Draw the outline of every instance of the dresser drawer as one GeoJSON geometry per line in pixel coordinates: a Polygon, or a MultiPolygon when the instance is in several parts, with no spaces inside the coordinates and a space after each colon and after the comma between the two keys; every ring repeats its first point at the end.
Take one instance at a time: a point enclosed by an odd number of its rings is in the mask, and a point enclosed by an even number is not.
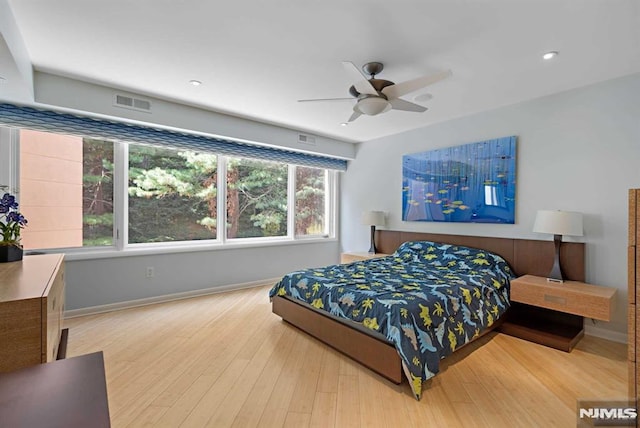
{"type": "Polygon", "coordinates": [[[37,364],[56,360],[63,318],[65,281],[64,276],[64,256],[60,254],[41,254],[39,255],[25,255],[22,261],[0,264],[0,372],[7,372],[37,364]]]}
{"type": "Polygon", "coordinates": [[[613,297],[616,291],[614,288],[597,286],[575,281],[566,281],[562,283],[549,282],[544,278],[527,275],[511,281],[511,300],[517,302],[590,318],[606,321],[610,321],[613,310],[613,297]]]}
{"type": "Polygon", "coordinates": [[[59,268],[57,274],[54,279],[48,296],[46,300],[46,312],[42,312],[47,316],[46,335],[43,335],[43,339],[46,338],[46,344],[42,345],[43,352],[47,352],[43,356],[43,362],[48,362],[55,361],[57,356],[62,326],[65,302],[64,285],[64,263],[59,268]]]}

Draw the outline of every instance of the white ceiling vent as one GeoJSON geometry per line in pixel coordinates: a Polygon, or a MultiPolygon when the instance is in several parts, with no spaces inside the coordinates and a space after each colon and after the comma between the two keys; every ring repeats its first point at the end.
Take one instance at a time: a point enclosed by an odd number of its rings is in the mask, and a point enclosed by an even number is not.
{"type": "Polygon", "coordinates": [[[151,112],[151,101],[142,99],[126,95],[118,94],[114,94],[114,106],[119,107],[140,111],[147,112],[151,112]]]}
{"type": "Polygon", "coordinates": [[[316,140],[314,136],[303,134],[298,134],[298,143],[310,145],[314,145],[316,144],[316,140]]]}

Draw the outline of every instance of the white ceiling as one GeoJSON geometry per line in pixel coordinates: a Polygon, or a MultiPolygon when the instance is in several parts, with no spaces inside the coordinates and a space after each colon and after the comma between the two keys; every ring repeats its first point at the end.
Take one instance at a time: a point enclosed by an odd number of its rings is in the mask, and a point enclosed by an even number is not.
{"type": "Polygon", "coordinates": [[[267,122],[348,141],[365,141],[453,118],[558,92],[640,71],[640,1],[636,0],[297,0],[247,1],[93,0],[8,0],[34,69],[267,122]],[[346,59],[358,65],[375,60],[386,65],[380,77],[397,82],[448,69],[453,71],[453,77],[403,98],[411,101],[427,91],[434,97],[423,104],[430,109],[424,113],[391,111],[375,117],[362,117],[347,127],[340,126],[351,114],[352,102],[298,103],[297,99],[345,97],[351,83],[340,62],[346,59]],[[542,61],[541,54],[552,49],[561,53],[554,61],[542,61]],[[204,82],[197,88],[188,83],[192,78],[204,82]]]}

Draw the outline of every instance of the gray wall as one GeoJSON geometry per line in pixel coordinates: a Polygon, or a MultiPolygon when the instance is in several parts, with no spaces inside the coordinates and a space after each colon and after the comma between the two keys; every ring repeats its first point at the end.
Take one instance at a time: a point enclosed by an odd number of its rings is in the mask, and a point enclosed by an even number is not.
{"type": "Polygon", "coordinates": [[[244,283],[279,277],[290,271],[312,266],[319,266],[337,263],[339,258],[339,244],[335,239],[320,243],[300,243],[285,245],[166,254],[107,258],[87,260],[66,261],[66,309],[70,310],[110,304],[171,294],[244,283]],[[146,267],[154,267],[155,273],[154,278],[146,278],[146,267]]]}
{"type": "Polygon", "coordinates": [[[583,212],[585,236],[578,240],[586,242],[587,282],[618,288],[614,320],[610,323],[599,323],[598,327],[621,333],[626,331],[626,309],[627,189],[640,186],[640,73],[630,76],[454,120],[360,144],[356,157],[343,177],[341,191],[341,234],[342,250],[366,251],[368,247],[368,227],[359,224],[362,210],[381,210],[389,213],[386,229],[469,235],[545,239],[552,238],[531,232],[536,212],[540,209],[557,209],[583,212]],[[505,225],[405,222],[401,221],[401,159],[404,154],[480,141],[510,135],[518,136],[516,225],[505,225]]]}

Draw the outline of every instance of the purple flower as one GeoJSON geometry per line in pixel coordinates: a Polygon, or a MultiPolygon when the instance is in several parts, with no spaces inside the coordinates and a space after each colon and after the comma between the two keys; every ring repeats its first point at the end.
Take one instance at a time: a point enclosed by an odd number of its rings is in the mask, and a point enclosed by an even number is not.
{"type": "Polygon", "coordinates": [[[0,200],[0,242],[11,245],[19,245],[21,228],[26,227],[27,221],[23,215],[17,211],[18,205],[14,196],[6,192],[0,200]]]}
{"type": "Polygon", "coordinates": [[[6,218],[8,223],[13,222],[20,224],[22,226],[26,225],[27,221],[23,215],[17,212],[11,212],[7,214],[6,218]]]}
{"type": "Polygon", "coordinates": [[[5,193],[0,201],[0,206],[1,206],[7,210],[1,211],[0,212],[8,212],[9,209],[16,209],[18,208],[18,204],[15,200],[15,196],[12,195],[8,193],[5,193]]]}

